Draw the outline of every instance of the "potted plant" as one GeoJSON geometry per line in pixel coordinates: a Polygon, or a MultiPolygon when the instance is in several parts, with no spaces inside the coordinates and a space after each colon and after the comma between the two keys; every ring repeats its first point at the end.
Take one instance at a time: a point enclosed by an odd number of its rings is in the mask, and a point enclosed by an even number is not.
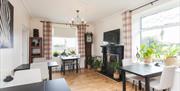
{"type": "Polygon", "coordinates": [[[143,43],[140,47],[140,51],[139,52],[142,60],[143,58],[145,64],[146,63],[151,63],[153,54],[154,54],[154,50],[152,46],[150,44],[149,46],[144,44],[143,43]]]}
{"type": "Polygon", "coordinates": [[[120,62],[116,60],[114,61],[113,61],[111,65],[114,71],[113,75],[114,79],[119,79],[120,73],[119,71],[120,67],[120,62]]]}
{"type": "Polygon", "coordinates": [[[56,51],[54,51],[53,54],[52,61],[59,62],[60,58],[59,57],[60,53],[56,51]]]}
{"type": "Polygon", "coordinates": [[[162,60],[162,56],[164,52],[163,53],[162,47],[163,49],[163,43],[159,42],[156,40],[152,40],[152,41],[151,45],[154,50],[154,52],[153,57],[154,55],[153,61],[161,61],[162,60]]]}
{"type": "Polygon", "coordinates": [[[177,46],[173,45],[173,46],[166,47],[165,50],[166,50],[165,53],[165,58],[164,62],[166,66],[168,66],[176,64],[177,59],[176,56],[179,51],[179,48],[177,46]]]}
{"type": "Polygon", "coordinates": [[[65,50],[67,51],[67,55],[70,56],[76,56],[76,51],[73,49],[67,49],[69,50],[65,50]]]}
{"type": "Polygon", "coordinates": [[[87,68],[90,69],[92,68],[93,58],[94,57],[88,57],[87,60],[87,68]]]}
{"type": "Polygon", "coordinates": [[[58,57],[59,55],[59,54],[56,50],[53,54],[53,57],[58,57]]]}
{"type": "Polygon", "coordinates": [[[75,56],[76,54],[75,50],[71,50],[70,53],[71,55],[75,56]]]}
{"type": "Polygon", "coordinates": [[[95,65],[93,65],[96,70],[100,72],[101,70],[102,64],[102,60],[96,59],[95,58],[94,64],[95,65]]]}
{"type": "Polygon", "coordinates": [[[65,49],[61,54],[61,56],[68,56],[67,52],[66,51],[65,49]]]}

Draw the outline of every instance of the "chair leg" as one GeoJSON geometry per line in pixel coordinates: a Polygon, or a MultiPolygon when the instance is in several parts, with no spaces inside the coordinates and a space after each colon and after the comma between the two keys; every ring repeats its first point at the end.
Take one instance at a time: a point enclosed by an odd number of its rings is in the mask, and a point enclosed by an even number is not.
{"type": "Polygon", "coordinates": [[[168,88],[167,91],[170,91],[170,88],[168,88]]]}
{"type": "Polygon", "coordinates": [[[80,64],[78,64],[78,69],[80,73],[81,71],[80,64]]]}
{"type": "Polygon", "coordinates": [[[140,90],[145,91],[145,89],[143,88],[140,90]]]}
{"type": "Polygon", "coordinates": [[[135,81],[133,79],[132,88],[134,88],[135,81]]]}
{"type": "Polygon", "coordinates": [[[137,86],[135,84],[135,91],[137,91],[137,86]]]}
{"type": "Polygon", "coordinates": [[[75,67],[74,63],[73,66],[73,72],[75,68],[75,67]]]}
{"type": "Polygon", "coordinates": [[[155,91],[154,87],[153,89],[152,87],[152,91],[155,91]]]}
{"type": "Polygon", "coordinates": [[[62,74],[64,69],[65,69],[63,65],[61,65],[61,72],[62,74]]]}
{"type": "Polygon", "coordinates": [[[139,86],[138,88],[138,82],[134,81],[135,82],[134,87],[135,87],[135,91],[138,91],[139,86]]]}

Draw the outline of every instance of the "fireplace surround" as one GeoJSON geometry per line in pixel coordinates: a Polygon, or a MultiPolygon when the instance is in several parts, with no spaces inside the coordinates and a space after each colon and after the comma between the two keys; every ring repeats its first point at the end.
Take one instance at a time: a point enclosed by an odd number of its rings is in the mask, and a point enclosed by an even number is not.
{"type": "MultiPolygon", "coordinates": [[[[111,65],[114,60],[119,61],[119,65],[122,66],[122,60],[124,57],[124,46],[122,45],[121,45],[110,44],[101,46],[102,48],[103,57],[103,61],[102,72],[101,73],[111,78],[113,78],[113,73],[114,71],[112,66],[111,65]]],[[[117,80],[120,80],[121,78],[121,77],[120,75],[120,79],[117,80]]]]}

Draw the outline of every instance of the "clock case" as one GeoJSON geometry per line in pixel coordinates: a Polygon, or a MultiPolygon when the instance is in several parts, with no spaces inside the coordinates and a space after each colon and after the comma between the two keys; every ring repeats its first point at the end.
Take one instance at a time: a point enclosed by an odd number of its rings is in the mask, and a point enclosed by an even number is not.
{"type": "Polygon", "coordinates": [[[85,34],[85,68],[87,68],[87,63],[89,62],[87,62],[89,57],[92,57],[92,46],[93,40],[93,36],[92,32],[88,32],[86,33],[85,34]],[[88,37],[92,38],[91,39],[91,41],[87,41],[88,37]]]}

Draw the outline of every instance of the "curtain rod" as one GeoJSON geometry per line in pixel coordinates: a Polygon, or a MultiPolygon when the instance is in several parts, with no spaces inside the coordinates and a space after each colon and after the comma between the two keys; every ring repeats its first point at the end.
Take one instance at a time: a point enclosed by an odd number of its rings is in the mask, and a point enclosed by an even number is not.
{"type": "MultiPolygon", "coordinates": [[[[74,26],[78,26],[78,24],[65,23],[54,22],[48,21],[39,21],[43,23],[44,22],[49,22],[55,24],[67,25],[74,26]]],[[[89,25],[85,24],[82,25],[89,27],[89,25]]]]}
{"type": "Polygon", "coordinates": [[[154,5],[152,4],[156,2],[160,0],[156,0],[152,1],[148,3],[143,5],[129,11],[131,12],[135,11],[144,7],[150,5],[154,5]]]}

